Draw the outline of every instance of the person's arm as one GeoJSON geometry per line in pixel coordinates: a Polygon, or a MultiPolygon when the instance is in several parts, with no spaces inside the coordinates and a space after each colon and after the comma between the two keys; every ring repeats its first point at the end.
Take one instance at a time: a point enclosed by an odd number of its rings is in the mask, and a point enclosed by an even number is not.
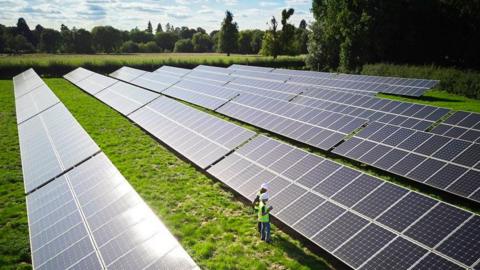
{"type": "Polygon", "coordinates": [[[274,207],[270,206],[266,209],[264,205],[261,210],[262,210],[262,215],[264,215],[270,212],[273,208],[274,207]]]}
{"type": "Polygon", "coordinates": [[[259,202],[259,196],[257,195],[254,200],[252,204],[252,207],[255,207],[259,202]]]}

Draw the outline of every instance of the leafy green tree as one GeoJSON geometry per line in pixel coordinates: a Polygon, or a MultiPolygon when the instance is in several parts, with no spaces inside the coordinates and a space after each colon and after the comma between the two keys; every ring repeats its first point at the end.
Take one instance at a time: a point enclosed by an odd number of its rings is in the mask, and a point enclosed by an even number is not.
{"type": "Polygon", "coordinates": [[[34,44],[35,42],[33,35],[31,32],[31,31],[24,18],[19,18],[17,22],[17,26],[16,31],[17,29],[17,34],[21,35],[25,37],[29,43],[34,44]]]}
{"type": "Polygon", "coordinates": [[[94,45],[96,49],[96,51],[100,52],[111,53],[118,50],[121,44],[122,40],[122,35],[120,31],[110,26],[98,26],[93,28],[91,33],[93,38],[94,45]]]}
{"type": "Polygon", "coordinates": [[[163,32],[163,29],[161,23],[158,23],[156,30],[156,34],[163,32]]]}
{"type": "Polygon", "coordinates": [[[5,50],[6,44],[4,32],[5,26],[1,24],[0,25],[0,51],[2,54],[5,50]]]}
{"type": "Polygon", "coordinates": [[[307,26],[305,20],[302,20],[299,25],[299,27],[295,29],[295,36],[293,44],[294,52],[296,54],[304,54],[308,53],[307,47],[308,41],[309,32],[310,32],[307,28],[307,26]]]}
{"type": "Polygon", "coordinates": [[[61,48],[62,52],[72,53],[75,49],[75,44],[73,32],[66,26],[63,24],[62,23],[60,30],[60,31],[62,38],[62,44],[61,48]]]}
{"type": "Polygon", "coordinates": [[[283,9],[282,12],[281,16],[282,16],[281,22],[282,26],[282,30],[280,33],[279,39],[280,43],[279,45],[281,48],[281,53],[288,54],[294,54],[294,49],[292,45],[295,31],[295,27],[287,22],[290,17],[294,14],[294,10],[295,9],[292,8],[288,9],[283,9]]]}
{"type": "Polygon", "coordinates": [[[156,43],[155,41],[150,41],[150,42],[139,44],[139,46],[140,52],[149,53],[160,52],[161,49],[160,48],[156,43]]]}
{"type": "Polygon", "coordinates": [[[120,52],[125,53],[136,53],[140,51],[139,46],[138,44],[130,40],[126,41],[120,46],[120,52]]]}
{"type": "Polygon", "coordinates": [[[155,41],[162,51],[167,51],[171,52],[174,50],[175,44],[179,38],[178,38],[177,34],[176,34],[172,32],[160,32],[155,35],[155,41]]]}
{"type": "Polygon", "coordinates": [[[140,43],[146,43],[153,40],[154,38],[154,36],[150,33],[148,31],[144,31],[137,29],[139,28],[135,28],[131,30],[129,34],[129,40],[132,40],[133,42],[140,43]]]}
{"type": "Polygon", "coordinates": [[[257,54],[259,53],[262,47],[262,42],[265,32],[257,29],[252,31],[252,38],[250,46],[251,44],[252,53],[257,54]]]}
{"type": "Polygon", "coordinates": [[[174,52],[193,52],[193,44],[191,39],[180,39],[175,43],[174,52]]]}
{"type": "Polygon", "coordinates": [[[280,53],[281,51],[281,47],[278,30],[277,32],[278,23],[275,17],[273,15],[270,21],[269,28],[265,33],[262,43],[261,54],[266,55],[272,56],[275,60],[280,53]]]}
{"type": "Polygon", "coordinates": [[[60,49],[62,42],[62,37],[60,32],[53,29],[44,29],[41,34],[39,46],[41,51],[49,53],[55,53],[60,49]]]}
{"type": "Polygon", "coordinates": [[[233,22],[233,14],[227,10],[226,15],[222,23],[221,28],[219,34],[219,41],[218,49],[222,52],[227,53],[227,56],[230,56],[230,53],[235,52],[238,46],[237,40],[238,42],[238,26],[236,22],[233,22]]]}
{"type": "Polygon", "coordinates": [[[197,32],[197,33],[193,35],[192,41],[193,47],[194,52],[207,52],[211,51],[213,44],[211,40],[209,35],[205,33],[197,32]]]}
{"type": "Polygon", "coordinates": [[[197,32],[196,31],[195,29],[191,29],[185,26],[182,26],[179,30],[178,32],[180,40],[181,39],[192,39],[193,35],[197,32]]]}
{"type": "Polygon", "coordinates": [[[253,53],[253,51],[251,46],[253,35],[253,31],[249,30],[244,30],[239,32],[238,43],[238,52],[242,54],[249,54],[253,53]]]}
{"type": "Polygon", "coordinates": [[[79,53],[83,53],[87,54],[92,53],[95,51],[93,49],[92,36],[90,32],[84,29],[79,29],[74,31],[74,52],[79,53]]]}
{"type": "Polygon", "coordinates": [[[34,40],[33,46],[37,47],[40,40],[40,38],[41,32],[45,29],[39,24],[37,24],[35,28],[32,32],[32,33],[34,40]]]}

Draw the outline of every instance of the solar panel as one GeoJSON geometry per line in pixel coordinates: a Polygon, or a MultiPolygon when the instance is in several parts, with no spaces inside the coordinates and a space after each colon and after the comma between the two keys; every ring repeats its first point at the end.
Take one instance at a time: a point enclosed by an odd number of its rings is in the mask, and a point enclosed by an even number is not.
{"type": "MultiPolygon", "coordinates": [[[[74,84],[83,90],[92,95],[94,95],[98,93],[108,87],[118,82],[118,80],[105,76],[95,73],[83,79],[76,82],[70,81],[74,84]]],[[[68,80],[71,80],[67,77],[64,77],[68,80]]]]}
{"type": "Polygon", "coordinates": [[[189,102],[209,109],[214,110],[218,108],[239,94],[235,92],[222,87],[206,84],[199,82],[195,82],[183,80],[169,88],[164,92],[162,94],[189,102]]]}
{"type": "Polygon", "coordinates": [[[124,66],[119,69],[109,74],[109,76],[113,77],[120,80],[127,82],[130,82],[136,78],[148,72],[141,70],[132,68],[125,66],[124,66]]]}
{"type": "Polygon", "coordinates": [[[167,75],[170,73],[160,72],[147,72],[139,77],[132,80],[130,83],[150,90],[159,93],[163,92],[171,86],[178,82],[181,78],[171,75],[167,75]]]}
{"type": "Polygon", "coordinates": [[[290,76],[282,74],[276,74],[269,72],[270,73],[259,72],[241,69],[242,70],[238,69],[231,73],[230,76],[237,77],[253,78],[263,80],[274,81],[281,82],[285,82],[290,79],[290,76]]]}
{"type": "Polygon", "coordinates": [[[131,119],[154,136],[199,166],[205,168],[247,140],[255,134],[245,129],[197,110],[166,97],[161,97],[128,116],[131,119]]]}
{"type": "Polygon", "coordinates": [[[214,73],[228,75],[232,73],[233,71],[230,69],[219,67],[203,65],[199,65],[192,70],[194,71],[200,71],[214,73]]]}
{"type": "Polygon", "coordinates": [[[478,216],[466,211],[441,202],[342,165],[319,157],[284,143],[262,136],[258,136],[215,164],[207,170],[210,174],[229,186],[252,202],[261,182],[269,183],[270,204],[273,208],[272,214],[283,223],[335,256],[352,268],[371,269],[407,269],[415,265],[424,265],[428,253],[445,259],[443,264],[461,267],[472,267],[480,257],[477,251],[475,234],[478,216]],[[319,192],[332,184],[338,184],[336,188],[330,188],[331,192],[319,192]],[[329,179],[335,179],[320,189],[316,189],[329,179]],[[306,178],[317,180],[303,180],[311,172],[316,172],[306,178]],[[273,164],[283,164],[279,168],[273,164]]]}
{"type": "Polygon", "coordinates": [[[220,86],[225,84],[233,79],[231,76],[224,74],[215,73],[207,72],[203,70],[199,70],[193,69],[192,71],[183,77],[183,78],[196,81],[200,80],[201,81],[205,81],[211,84],[220,86]]]}
{"type": "Polygon", "coordinates": [[[480,183],[474,179],[480,174],[480,169],[473,167],[480,162],[479,145],[470,142],[438,135],[433,135],[425,132],[374,122],[362,130],[353,137],[335,148],[333,152],[404,177],[408,179],[426,184],[431,186],[472,200],[477,201],[475,194],[480,188],[480,183]]]}
{"type": "Polygon", "coordinates": [[[18,126],[23,173],[26,193],[30,192],[41,186],[57,176],[98,152],[98,147],[68,111],[63,104],[60,103],[27,120],[18,126]]]}
{"type": "Polygon", "coordinates": [[[293,104],[287,102],[249,94],[241,94],[240,96],[227,103],[217,110],[218,112],[284,136],[285,136],[313,146],[325,150],[329,149],[341,141],[346,135],[364,124],[366,120],[336,113],[293,104]]]}
{"type": "Polygon", "coordinates": [[[97,98],[116,110],[125,115],[129,114],[143,106],[161,95],[123,82],[118,82],[100,92],[95,95],[97,98]]]}
{"type": "Polygon", "coordinates": [[[69,268],[84,269],[139,269],[161,265],[166,268],[185,269],[194,269],[196,265],[168,230],[143,201],[103,153],[100,153],[42,188],[27,196],[27,203],[32,251],[32,263],[35,269],[65,269],[69,268]]]}
{"type": "Polygon", "coordinates": [[[458,111],[454,113],[444,121],[434,128],[431,132],[437,134],[469,141],[472,142],[480,143],[480,114],[461,111],[458,111]]]}
{"type": "Polygon", "coordinates": [[[174,67],[165,65],[154,71],[155,72],[166,72],[177,76],[182,77],[192,71],[189,69],[174,67]]]}
{"type": "Polygon", "coordinates": [[[233,64],[229,66],[228,69],[237,70],[244,70],[262,72],[270,72],[274,70],[274,68],[267,67],[263,67],[246,65],[233,64]]]}
{"type": "Polygon", "coordinates": [[[60,102],[58,98],[53,93],[46,85],[42,85],[16,99],[16,109],[17,123],[19,124],[34,116],[48,108],[60,102]]]}
{"type": "Polygon", "coordinates": [[[21,73],[17,75],[13,78],[14,90],[15,99],[16,98],[18,98],[41,86],[44,86],[45,84],[41,78],[37,75],[33,69],[28,69],[28,70],[21,73]]]}
{"type": "Polygon", "coordinates": [[[79,67],[63,76],[66,79],[75,84],[76,83],[88,77],[89,76],[94,74],[94,72],[88,70],[81,67],[79,67]]]}

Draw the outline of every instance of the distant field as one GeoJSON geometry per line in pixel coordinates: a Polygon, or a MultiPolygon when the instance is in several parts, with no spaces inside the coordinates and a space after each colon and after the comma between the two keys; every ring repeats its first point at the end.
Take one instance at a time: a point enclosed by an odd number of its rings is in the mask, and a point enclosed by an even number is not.
{"type": "Polygon", "coordinates": [[[304,67],[304,56],[280,56],[275,60],[271,57],[255,55],[246,55],[232,54],[230,57],[225,54],[211,53],[151,53],[147,54],[103,54],[89,55],[29,54],[13,56],[9,55],[0,55],[0,77],[4,79],[9,79],[15,75],[31,67],[32,67],[40,74],[47,77],[59,77],[70,71],[77,67],[82,66],[101,73],[108,73],[125,65],[148,70],[152,70],[164,65],[170,65],[188,68],[192,68],[200,64],[222,66],[226,67],[234,63],[243,64],[250,64],[260,66],[267,66],[300,69],[304,67]]]}

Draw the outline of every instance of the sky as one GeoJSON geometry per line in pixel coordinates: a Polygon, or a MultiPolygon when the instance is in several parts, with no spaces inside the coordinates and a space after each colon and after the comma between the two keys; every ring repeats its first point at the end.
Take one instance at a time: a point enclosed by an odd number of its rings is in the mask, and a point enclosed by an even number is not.
{"type": "Polygon", "coordinates": [[[202,27],[209,32],[219,28],[226,10],[230,10],[234,16],[234,20],[238,23],[239,29],[268,29],[267,22],[273,15],[280,21],[282,8],[295,8],[295,12],[289,21],[297,26],[303,18],[308,22],[312,21],[313,17],[310,11],[311,5],[311,0],[283,0],[275,1],[271,0],[265,1],[241,0],[173,0],[169,1],[163,0],[82,0],[78,1],[66,0],[0,0],[0,23],[9,26],[15,25],[19,17],[23,17],[32,30],[38,23],[45,27],[59,30],[62,23],[70,28],[74,26],[89,30],[96,25],[110,25],[118,29],[127,30],[134,28],[145,29],[149,20],[155,29],[157,24],[161,23],[164,28],[167,22],[177,27],[186,26],[193,28],[202,27]]]}

